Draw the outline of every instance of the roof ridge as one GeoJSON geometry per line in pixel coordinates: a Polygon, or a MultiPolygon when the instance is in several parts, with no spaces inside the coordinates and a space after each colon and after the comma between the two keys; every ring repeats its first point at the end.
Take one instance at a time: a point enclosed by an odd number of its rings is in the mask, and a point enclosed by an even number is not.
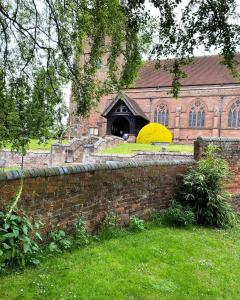
{"type": "MultiPolygon", "coordinates": [[[[223,59],[223,55],[221,54],[210,54],[208,55],[196,55],[192,57],[193,60],[197,58],[210,58],[208,57],[214,58],[212,57],[216,58],[220,58],[222,57],[223,59]]],[[[145,60],[142,62],[146,63],[151,62],[172,61],[176,59],[177,58],[172,57],[174,58],[164,58],[157,60],[158,59],[150,60],[145,60]]],[[[240,53],[236,53],[235,58],[237,55],[240,59],[240,53]]]]}

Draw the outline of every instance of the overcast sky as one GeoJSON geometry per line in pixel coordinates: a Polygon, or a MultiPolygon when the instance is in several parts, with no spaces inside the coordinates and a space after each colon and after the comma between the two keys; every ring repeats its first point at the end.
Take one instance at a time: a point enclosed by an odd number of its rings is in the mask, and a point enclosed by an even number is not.
{"type": "MultiPolygon", "coordinates": [[[[209,55],[218,54],[218,51],[213,49],[212,50],[208,52],[204,51],[205,50],[200,48],[196,50],[195,51],[194,55],[199,56],[205,55],[209,55]]],[[[147,1],[146,8],[148,10],[151,12],[151,15],[157,17],[159,14],[159,10],[154,7],[152,3],[151,5],[149,1],[147,1]]],[[[179,6],[177,12],[179,15],[179,20],[181,16],[181,11],[189,2],[189,0],[183,0],[181,4],[179,6]]],[[[238,4],[237,11],[240,15],[240,0],[236,0],[237,6],[238,4]]],[[[144,59],[147,59],[147,57],[144,57],[144,59]]],[[[239,22],[239,21],[240,20],[236,21],[239,22]]]]}

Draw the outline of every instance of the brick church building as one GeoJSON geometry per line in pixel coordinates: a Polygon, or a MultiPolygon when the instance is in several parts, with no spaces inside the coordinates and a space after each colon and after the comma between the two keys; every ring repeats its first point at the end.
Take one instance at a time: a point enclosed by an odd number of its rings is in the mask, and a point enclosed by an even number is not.
{"type": "MultiPolygon", "coordinates": [[[[172,75],[162,69],[156,69],[154,60],[146,62],[140,71],[137,79],[132,87],[113,95],[104,96],[99,104],[98,109],[92,112],[89,118],[80,120],[72,117],[69,118],[69,122],[76,135],[89,133],[102,136],[111,134],[121,136],[125,133],[135,136],[144,125],[150,122],[157,122],[166,126],[171,130],[175,142],[190,142],[200,136],[207,136],[240,137],[240,81],[233,77],[230,72],[224,65],[220,63],[221,58],[218,56],[204,56],[195,58],[193,63],[184,67],[187,77],[181,80],[181,90],[177,100],[170,94],[172,79],[172,75]]],[[[74,103],[70,102],[70,116],[72,116],[74,111],[74,103]]],[[[104,72],[104,66],[101,71],[104,72]]]]}

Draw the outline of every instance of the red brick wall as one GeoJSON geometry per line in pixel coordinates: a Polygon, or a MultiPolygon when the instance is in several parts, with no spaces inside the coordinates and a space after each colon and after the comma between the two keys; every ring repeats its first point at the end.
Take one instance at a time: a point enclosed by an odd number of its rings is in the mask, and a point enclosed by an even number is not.
{"type": "MultiPolygon", "coordinates": [[[[64,168],[37,169],[24,172],[24,186],[22,196],[18,206],[24,210],[35,219],[41,219],[44,223],[45,232],[59,224],[62,227],[71,227],[76,219],[82,214],[86,219],[90,228],[95,228],[103,216],[109,209],[114,209],[119,215],[123,221],[128,220],[130,215],[135,215],[145,218],[153,211],[158,211],[167,207],[174,191],[177,175],[186,173],[188,168],[195,161],[185,162],[151,162],[135,162],[93,165],[87,165],[64,168]]],[[[0,173],[0,192],[1,196],[0,207],[5,203],[9,203],[18,189],[20,182],[18,172],[0,173]]]]}
{"type": "MultiPolygon", "coordinates": [[[[86,218],[89,228],[95,228],[108,210],[112,209],[116,211],[123,222],[127,222],[131,215],[136,215],[146,219],[152,211],[158,211],[165,208],[169,205],[169,201],[173,195],[178,175],[187,173],[190,166],[194,165],[194,159],[187,162],[176,161],[114,162],[110,164],[82,165],[71,167],[65,167],[25,170],[23,175],[24,179],[24,188],[18,207],[24,209],[34,219],[43,221],[45,233],[55,226],[71,228],[75,219],[82,215],[86,218]]],[[[219,155],[227,160],[236,173],[235,177],[227,187],[228,191],[232,193],[234,207],[240,212],[240,138],[199,138],[195,143],[195,158],[198,159],[204,156],[204,152],[210,143],[220,146],[219,155]]],[[[20,174],[17,170],[0,174],[0,208],[12,201],[20,185],[20,174]]]]}

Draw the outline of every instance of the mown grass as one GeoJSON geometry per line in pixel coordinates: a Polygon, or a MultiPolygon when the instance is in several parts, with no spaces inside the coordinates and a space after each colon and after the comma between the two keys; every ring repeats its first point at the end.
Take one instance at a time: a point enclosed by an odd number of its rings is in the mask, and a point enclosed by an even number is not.
{"type": "MultiPolygon", "coordinates": [[[[38,143],[40,142],[36,139],[31,139],[28,148],[30,150],[46,150],[46,151],[51,149],[51,145],[55,143],[58,143],[58,140],[54,139],[50,139],[44,143],[38,143]]],[[[62,142],[63,144],[67,144],[70,142],[67,140],[63,140],[62,142]]],[[[11,149],[11,145],[9,144],[4,148],[7,149],[11,149]]]]}
{"type": "MultiPolygon", "coordinates": [[[[99,153],[104,154],[131,154],[135,152],[141,151],[145,151],[158,152],[162,150],[162,146],[158,146],[149,144],[145,144],[127,143],[123,143],[125,144],[120,144],[114,147],[107,149],[104,150],[99,153]]],[[[171,144],[165,147],[167,151],[176,152],[180,152],[193,153],[193,145],[179,144],[171,144]]]]}
{"type": "Polygon", "coordinates": [[[129,233],[120,238],[109,240],[81,249],[74,250],[70,253],[66,253],[55,257],[47,258],[39,267],[21,272],[0,277],[0,300],[23,299],[115,299],[190,299],[227,299],[236,300],[240,299],[240,228],[229,230],[221,230],[201,228],[180,229],[163,227],[153,227],[145,231],[133,234],[129,233]]]}
{"type": "Polygon", "coordinates": [[[18,166],[13,166],[11,167],[7,167],[0,169],[1,172],[10,171],[14,171],[19,170],[22,168],[18,166]]]}

